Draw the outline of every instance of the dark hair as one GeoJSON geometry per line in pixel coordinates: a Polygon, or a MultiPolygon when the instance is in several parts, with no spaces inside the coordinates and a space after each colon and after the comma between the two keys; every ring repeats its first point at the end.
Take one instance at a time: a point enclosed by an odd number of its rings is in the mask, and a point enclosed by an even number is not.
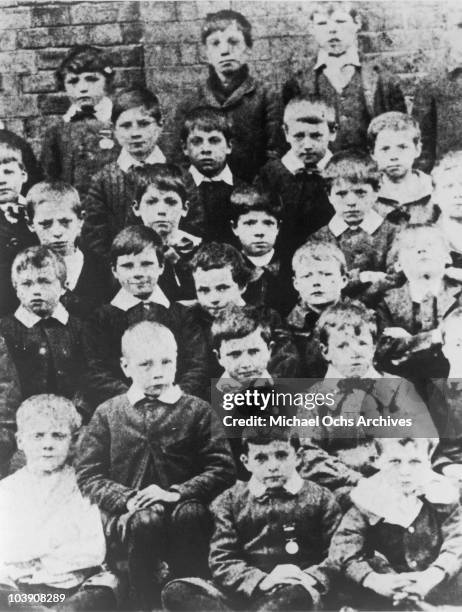
{"type": "Polygon", "coordinates": [[[233,136],[232,131],[231,119],[223,112],[210,106],[199,106],[191,110],[185,117],[181,130],[181,140],[185,143],[189,135],[195,128],[207,132],[217,131],[222,133],[229,144],[233,136]]]}
{"type": "Polygon", "coordinates": [[[2,141],[0,144],[0,164],[5,164],[14,162],[18,164],[21,170],[25,171],[25,165],[23,160],[23,156],[22,152],[20,148],[11,143],[2,141]]]}
{"type": "Polygon", "coordinates": [[[298,121],[314,125],[327,122],[330,132],[336,129],[336,112],[334,106],[327,100],[316,94],[303,94],[297,95],[285,100],[285,106],[283,116],[283,123],[285,126],[287,120],[296,117],[298,121]],[[305,113],[301,116],[302,108],[305,113]]]}
{"type": "Polygon", "coordinates": [[[233,23],[236,23],[238,29],[242,31],[246,45],[251,48],[253,44],[252,35],[252,27],[249,21],[240,13],[233,10],[226,9],[207,14],[202,28],[201,37],[202,44],[205,44],[209,35],[217,31],[221,31],[225,29],[233,23]]]}
{"type": "Polygon", "coordinates": [[[136,184],[135,197],[137,205],[151,185],[162,191],[172,191],[178,194],[184,204],[188,197],[183,174],[180,168],[173,164],[154,164],[146,168],[139,168],[136,172],[136,184]]]}
{"type": "Polygon", "coordinates": [[[26,195],[27,207],[27,213],[29,221],[32,221],[35,215],[35,210],[37,206],[45,201],[56,201],[61,202],[66,199],[72,206],[72,210],[80,220],[83,215],[83,210],[78,191],[71,185],[62,181],[44,181],[34,184],[26,195]]]}
{"type": "Polygon", "coordinates": [[[242,450],[244,454],[248,454],[249,448],[249,444],[260,445],[266,445],[276,441],[288,442],[297,452],[300,447],[300,440],[297,432],[287,426],[269,426],[253,427],[249,426],[245,428],[242,434],[242,450]]]}
{"type": "Polygon", "coordinates": [[[144,107],[149,115],[161,126],[162,120],[162,115],[159,101],[156,95],[146,88],[129,88],[121,90],[117,93],[113,100],[112,121],[115,124],[122,113],[126,111],[140,106],[144,107]]]}
{"type": "Polygon", "coordinates": [[[89,45],[78,45],[73,47],[62,61],[56,72],[56,79],[60,89],[64,89],[64,80],[67,73],[71,73],[80,74],[86,72],[96,72],[100,73],[105,77],[107,90],[109,89],[114,79],[114,70],[104,51],[96,47],[89,45]]]}
{"type": "Polygon", "coordinates": [[[369,331],[375,342],[377,335],[377,324],[375,312],[366,308],[361,302],[346,299],[335,304],[327,308],[321,315],[316,325],[315,331],[317,339],[320,343],[326,346],[328,345],[329,333],[332,328],[341,331],[347,329],[353,329],[355,335],[359,335],[363,330],[369,331]]]}
{"type": "Polygon", "coordinates": [[[161,237],[151,228],[141,225],[129,226],[120,231],[115,238],[112,243],[110,251],[111,266],[116,267],[118,257],[125,255],[138,254],[148,247],[154,247],[159,265],[162,266],[164,262],[164,254],[165,248],[161,237]]]}
{"type": "Polygon", "coordinates": [[[56,253],[48,247],[44,245],[29,247],[16,255],[11,268],[11,276],[14,287],[18,273],[31,268],[39,269],[49,266],[53,268],[60,283],[64,288],[67,277],[67,270],[65,262],[62,256],[56,253]]]}
{"type": "Polygon", "coordinates": [[[253,186],[248,185],[244,185],[235,188],[231,194],[230,203],[230,217],[232,223],[237,223],[240,216],[255,211],[264,212],[279,221],[281,217],[281,206],[267,193],[263,193],[253,186]]]}
{"type": "Polygon", "coordinates": [[[221,315],[214,320],[211,330],[213,339],[214,349],[219,350],[222,342],[234,339],[241,339],[261,328],[261,336],[267,345],[270,343],[272,334],[269,321],[262,311],[254,306],[247,305],[243,306],[232,304],[227,307],[221,315]]]}
{"type": "Polygon", "coordinates": [[[198,250],[191,261],[191,265],[193,272],[199,269],[206,271],[214,269],[220,269],[229,266],[231,269],[232,279],[241,288],[246,286],[252,277],[252,271],[246,264],[240,252],[232,246],[225,243],[212,242],[200,246],[198,250]]]}
{"type": "Polygon", "coordinates": [[[438,443],[438,440],[433,438],[411,437],[407,437],[399,438],[394,437],[390,438],[374,438],[374,445],[378,455],[382,455],[388,443],[396,443],[404,447],[409,444],[412,444],[414,446],[418,446],[421,444],[425,444],[427,453],[429,457],[431,457],[438,443]]]}
{"type": "Polygon", "coordinates": [[[374,160],[368,155],[356,149],[349,149],[337,153],[332,156],[322,174],[330,189],[336,180],[341,179],[348,181],[354,184],[363,183],[370,184],[375,191],[379,190],[380,180],[380,173],[374,160]]]}

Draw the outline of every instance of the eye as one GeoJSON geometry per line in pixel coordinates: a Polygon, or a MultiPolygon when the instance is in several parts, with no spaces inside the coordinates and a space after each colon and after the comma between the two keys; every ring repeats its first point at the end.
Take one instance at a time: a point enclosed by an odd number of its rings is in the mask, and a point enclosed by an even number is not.
{"type": "Polygon", "coordinates": [[[228,357],[233,358],[231,359],[236,359],[240,357],[241,353],[241,351],[229,351],[231,352],[227,353],[228,357]]]}
{"type": "Polygon", "coordinates": [[[93,83],[98,81],[100,79],[96,76],[94,75],[90,75],[85,77],[85,81],[93,83]]]}
{"type": "Polygon", "coordinates": [[[153,122],[146,119],[144,120],[142,120],[138,121],[138,126],[142,128],[145,128],[151,125],[152,123],[153,122]]]}
{"type": "Polygon", "coordinates": [[[227,284],[217,285],[217,291],[222,292],[224,292],[230,289],[230,286],[226,285],[227,284]]]}
{"type": "Polygon", "coordinates": [[[253,348],[255,349],[250,349],[249,348],[248,353],[250,356],[254,356],[260,353],[260,349],[253,348]]]}
{"type": "Polygon", "coordinates": [[[415,459],[411,459],[409,463],[414,466],[420,465],[422,463],[420,459],[414,458],[415,459]]]}
{"type": "Polygon", "coordinates": [[[206,294],[210,292],[210,289],[206,287],[198,287],[196,290],[196,292],[202,294],[206,294]]]}
{"type": "Polygon", "coordinates": [[[337,196],[340,198],[345,198],[347,196],[348,192],[349,191],[343,190],[339,190],[341,191],[336,191],[335,194],[337,196]]]}
{"type": "Polygon", "coordinates": [[[131,128],[132,127],[132,123],[130,122],[123,122],[119,124],[116,126],[120,129],[127,130],[131,128]]]}
{"type": "Polygon", "coordinates": [[[401,464],[401,460],[396,458],[390,460],[389,463],[394,466],[397,466],[401,464]]]}
{"type": "Polygon", "coordinates": [[[257,222],[254,220],[248,220],[244,222],[244,225],[248,226],[252,226],[256,225],[257,222]]]}
{"type": "Polygon", "coordinates": [[[66,79],[65,83],[71,85],[75,85],[79,82],[79,78],[77,77],[73,77],[66,79]]]}
{"type": "Polygon", "coordinates": [[[288,453],[285,451],[279,451],[275,453],[275,455],[276,459],[281,460],[283,460],[287,458],[288,457],[288,453]]]}
{"type": "Polygon", "coordinates": [[[161,362],[162,364],[163,365],[168,365],[172,363],[172,360],[168,358],[164,358],[164,360],[163,358],[161,362]]]}
{"type": "Polygon", "coordinates": [[[218,137],[213,137],[209,139],[209,143],[213,145],[217,145],[221,143],[221,139],[218,137]]]}
{"type": "Polygon", "coordinates": [[[44,435],[44,433],[42,432],[37,432],[34,434],[34,438],[38,440],[39,439],[43,439],[44,435]]]}
{"type": "Polygon", "coordinates": [[[39,226],[40,226],[44,229],[49,229],[52,225],[52,221],[47,221],[49,220],[45,221],[39,222],[39,226]]]}
{"type": "Polygon", "coordinates": [[[59,432],[53,432],[52,434],[52,438],[56,440],[62,440],[66,439],[67,435],[63,433],[59,432]]]}

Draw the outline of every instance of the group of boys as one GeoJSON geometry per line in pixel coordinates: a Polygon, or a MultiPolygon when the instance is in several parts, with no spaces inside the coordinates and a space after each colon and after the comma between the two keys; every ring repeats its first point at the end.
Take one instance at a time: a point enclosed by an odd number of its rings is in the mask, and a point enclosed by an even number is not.
{"type": "MultiPolygon", "coordinates": [[[[58,80],[72,103],[63,119],[45,133],[41,160],[45,178],[24,190],[29,174],[21,146],[11,137],[0,139],[0,480],[0,506],[9,518],[0,528],[0,604],[66,610],[138,609],[195,610],[302,610],[328,608],[428,610],[439,604],[462,605],[462,516],[458,498],[462,471],[461,367],[462,361],[462,151],[451,151],[439,159],[431,176],[415,168],[422,151],[419,122],[407,114],[401,90],[393,78],[360,62],[357,50],[358,12],[327,3],[312,14],[313,32],[321,47],[315,67],[294,74],[279,97],[248,74],[252,42],[251,24],[238,12],[226,10],[206,15],[202,36],[211,74],[195,93],[179,103],[166,148],[162,144],[163,120],[158,97],[146,88],[123,89],[112,96],[113,68],[99,50],[89,46],[72,48],[58,70],[58,80]],[[282,379],[301,379],[306,390],[335,396],[334,406],[313,406],[314,427],[237,427],[232,434],[223,428],[223,397],[252,388],[257,393],[291,389],[282,379]],[[379,418],[399,421],[392,438],[383,427],[366,424],[379,418]],[[347,422],[351,416],[366,418],[364,428],[347,422]]],[[[268,412],[302,420],[308,409],[273,404],[268,412]]]]}

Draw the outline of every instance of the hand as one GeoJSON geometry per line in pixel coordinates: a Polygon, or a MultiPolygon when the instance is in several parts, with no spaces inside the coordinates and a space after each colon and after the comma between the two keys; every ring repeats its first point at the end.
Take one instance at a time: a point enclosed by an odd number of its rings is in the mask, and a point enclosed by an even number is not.
{"type": "Polygon", "coordinates": [[[265,578],[259,585],[260,590],[265,592],[270,590],[279,584],[303,584],[306,575],[297,566],[290,564],[283,564],[275,567],[265,578]]]}
{"type": "Polygon", "coordinates": [[[435,567],[430,567],[426,570],[419,572],[412,572],[401,574],[401,576],[409,578],[410,584],[403,589],[409,599],[425,599],[429,592],[444,580],[445,574],[443,570],[435,567]]]}
{"type": "MultiPolygon", "coordinates": [[[[163,489],[157,485],[152,484],[138,492],[134,497],[129,500],[130,503],[133,499],[133,505],[135,510],[146,508],[158,502],[174,503],[178,501],[180,496],[178,492],[171,492],[163,489]]],[[[128,502],[127,507],[128,509],[128,502]]]]}
{"type": "Polygon", "coordinates": [[[364,271],[359,273],[359,278],[361,283],[377,283],[386,281],[387,276],[386,272],[374,271],[364,271]]]}
{"type": "Polygon", "coordinates": [[[399,574],[380,574],[373,572],[367,576],[363,583],[364,586],[387,598],[394,598],[398,593],[403,591],[406,587],[410,585],[410,580],[407,575],[399,574]]]}
{"type": "Polygon", "coordinates": [[[383,330],[383,334],[392,338],[411,338],[411,334],[410,334],[404,329],[400,327],[388,327],[383,330]]]}
{"type": "Polygon", "coordinates": [[[450,464],[445,466],[442,470],[442,474],[447,477],[452,479],[462,481],[462,464],[450,464]]]}

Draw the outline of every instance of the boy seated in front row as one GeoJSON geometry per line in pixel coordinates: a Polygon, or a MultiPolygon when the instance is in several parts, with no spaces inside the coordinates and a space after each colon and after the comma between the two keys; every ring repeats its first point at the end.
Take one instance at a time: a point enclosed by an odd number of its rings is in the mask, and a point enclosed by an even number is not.
{"type": "Polygon", "coordinates": [[[331,493],[326,489],[312,482],[302,479],[297,472],[299,440],[285,427],[245,429],[241,461],[251,475],[250,481],[237,483],[215,500],[212,509],[215,519],[215,527],[210,546],[210,565],[214,582],[179,580],[173,581],[164,588],[162,598],[167,610],[224,610],[242,609],[283,611],[318,609],[321,600],[329,589],[329,571],[325,561],[330,541],[340,519],[340,511],[331,493]]]}
{"type": "Polygon", "coordinates": [[[367,132],[369,148],[379,170],[382,174],[381,183],[375,208],[380,215],[393,223],[402,227],[409,224],[434,222],[438,214],[432,201],[432,182],[430,176],[413,168],[414,164],[421,152],[421,133],[418,123],[408,115],[400,112],[387,112],[373,119],[370,124],[367,132]]]}
{"type": "Polygon", "coordinates": [[[370,305],[376,303],[387,289],[393,287],[397,281],[397,275],[394,271],[391,249],[397,228],[382,217],[374,210],[379,182],[379,176],[375,162],[365,154],[347,151],[335,154],[328,163],[322,175],[328,184],[330,193],[329,198],[335,210],[335,215],[327,225],[314,234],[311,238],[331,242],[337,245],[344,253],[349,273],[349,281],[344,291],[344,295],[363,300],[370,305]]]}
{"type": "MultiPolygon", "coordinates": [[[[200,246],[192,261],[192,270],[197,296],[197,303],[192,306],[192,313],[199,322],[208,343],[208,374],[210,378],[219,378],[223,371],[213,352],[213,342],[211,330],[213,321],[219,316],[223,314],[230,305],[244,307],[247,303],[242,299],[252,275],[241,254],[231,245],[211,242],[200,246]]],[[[273,344],[271,353],[270,372],[275,377],[293,377],[298,375],[299,369],[299,362],[298,355],[290,334],[277,312],[263,305],[259,307],[262,316],[269,321],[273,344]]]]}
{"type": "MultiPolygon", "coordinates": [[[[0,529],[1,562],[0,567],[0,608],[5,609],[11,606],[12,598],[20,594],[37,593],[45,597],[42,601],[47,601],[62,610],[110,610],[115,608],[116,602],[111,588],[101,583],[102,575],[96,575],[105,558],[106,550],[101,517],[97,507],[84,498],[78,488],[74,470],[70,464],[70,454],[81,419],[70,401],[61,397],[43,394],[26,399],[17,411],[17,441],[26,458],[26,465],[0,482],[0,509],[3,519],[0,529]]],[[[27,605],[18,604],[19,609],[26,609],[27,605]]]]}
{"type": "Polygon", "coordinates": [[[361,481],[351,495],[353,506],[344,516],[331,542],[329,560],[346,576],[351,605],[355,608],[370,610],[389,610],[396,605],[401,610],[420,610],[433,609],[432,605],[453,604],[458,610],[462,604],[462,545],[460,535],[462,531],[462,515],[457,488],[446,478],[437,475],[431,469],[432,439],[407,437],[376,440],[380,473],[361,481]]]}
{"type": "Polygon", "coordinates": [[[109,298],[111,291],[111,285],[108,272],[101,264],[101,260],[92,253],[80,249],[79,240],[83,218],[83,210],[77,190],[67,183],[57,181],[55,182],[40,182],[33,186],[27,194],[27,211],[30,228],[37,236],[41,244],[50,248],[64,259],[66,266],[66,289],[60,299],[71,314],[83,319],[87,318],[94,310],[109,298]]]}
{"type": "Polygon", "coordinates": [[[323,162],[328,154],[328,145],[332,137],[329,127],[330,109],[321,98],[309,96],[301,98],[295,98],[288,102],[284,112],[284,133],[290,149],[281,159],[269,161],[261,170],[255,181],[258,188],[278,199],[281,204],[281,228],[276,247],[278,255],[284,259],[290,259],[296,249],[304,243],[311,234],[328,223],[335,212],[329,202],[325,181],[319,173],[324,166],[323,162]]]}
{"type": "Polygon", "coordinates": [[[378,362],[381,369],[414,381],[420,378],[440,378],[447,376],[447,364],[441,352],[441,334],[437,327],[450,311],[460,304],[461,285],[445,278],[446,265],[450,264],[449,248],[444,236],[438,227],[430,225],[412,225],[401,231],[397,238],[398,264],[407,280],[403,286],[389,290],[377,308],[379,327],[381,333],[377,353],[378,362]]]}
{"type": "Polygon", "coordinates": [[[89,363],[89,386],[92,399],[97,404],[126,391],[129,384],[120,367],[120,340],[124,332],[131,324],[144,320],[156,321],[166,325],[174,333],[178,346],[178,363],[177,382],[184,391],[202,397],[208,392],[207,351],[206,341],[199,323],[192,312],[182,305],[170,302],[157,283],[164,267],[164,244],[159,235],[149,227],[139,225],[126,227],[116,236],[111,249],[112,271],[121,288],[109,304],[102,305],[88,321],[89,363]]]}
{"type": "Polygon", "coordinates": [[[98,407],[81,440],[77,461],[78,486],[104,511],[107,540],[123,546],[128,554],[129,589],[135,603],[143,609],[152,609],[157,602],[160,586],[155,577],[160,561],[167,561],[173,576],[208,575],[209,516],[206,507],[220,493],[235,482],[235,469],[229,448],[218,422],[207,403],[200,399],[183,393],[174,383],[176,375],[177,345],[171,331],[163,325],[149,321],[143,321],[128,328],[123,335],[121,365],[126,375],[132,382],[127,392],[112,398],[98,407]]]}

